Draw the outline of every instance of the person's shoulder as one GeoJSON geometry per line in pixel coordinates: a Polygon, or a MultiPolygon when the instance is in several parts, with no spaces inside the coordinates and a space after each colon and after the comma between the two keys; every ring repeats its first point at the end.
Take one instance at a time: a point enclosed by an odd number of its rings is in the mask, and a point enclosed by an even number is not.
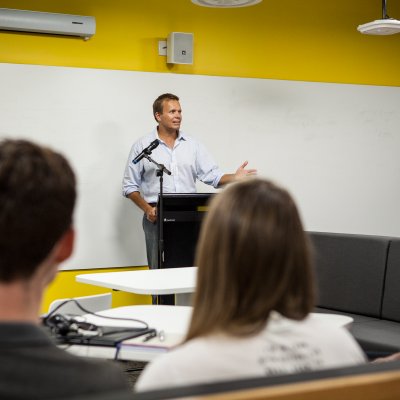
{"type": "Polygon", "coordinates": [[[336,330],[343,331],[347,332],[346,326],[352,321],[351,318],[337,314],[310,313],[302,322],[305,326],[309,326],[313,328],[316,327],[323,330],[329,331],[336,330]]]}
{"type": "Polygon", "coordinates": [[[53,342],[41,348],[42,359],[46,361],[46,367],[50,373],[57,375],[61,367],[64,369],[64,373],[65,378],[77,380],[83,385],[86,383],[90,385],[104,385],[105,387],[114,386],[118,388],[125,383],[123,372],[119,365],[109,361],[93,358],[80,357],[56,346],[53,342]]]}
{"type": "Polygon", "coordinates": [[[333,315],[329,319],[329,315],[325,314],[312,313],[301,320],[295,320],[284,317],[278,313],[274,312],[271,317],[266,327],[267,332],[280,333],[278,332],[289,331],[297,332],[304,336],[314,337],[316,336],[323,340],[330,340],[330,338],[351,336],[347,329],[344,326],[347,321],[346,319],[340,320],[333,315]]]}
{"type": "Polygon", "coordinates": [[[33,386],[38,386],[36,390],[37,398],[49,398],[82,399],[86,399],[85,395],[99,395],[108,394],[108,398],[117,399],[125,399],[130,392],[129,386],[121,368],[109,361],[79,357],[55,346],[53,342],[45,342],[40,346],[28,346],[24,354],[16,354],[15,358],[18,359],[21,366],[27,358],[31,362],[35,359],[36,370],[32,372],[29,377],[32,381],[33,386]],[[48,382],[44,386],[43,382],[48,382]]]}
{"type": "Polygon", "coordinates": [[[194,339],[182,344],[165,354],[158,356],[155,360],[148,364],[139,378],[135,388],[139,391],[146,390],[150,388],[169,386],[169,382],[174,382],[179,381],[182,377],[181,375],[187,372],[188,363],[192,362],[189,360],[196,360],[196,364],[198,364],[202,356],[208,359],[207,353],[202,348],[203,339],[194,339]],[[198,351],[200,347],[202,350],[198,351]]]}
{"type": "Polygon", "coordinates": [[[168,386],[168,382],[172,381],[171,380],[171,376],[175,368],[174,359],[175,358],[172,354],[172,350],[169,353],[158,356],[155,360],[150,362],[145,368],[140,375],[138,380],[135,385],[135,391],[142,391],[154,389],[161,387],[168,386]]]}
{"type": "Polygon", "coordinates": [[[193,143],[200,143],[200,141],[195,137],[186,133],[186,132],[181,130],[179,131],[179,135],[178,137],[185,141],[193,143]]]}
{"type": "Polygon", "coordinates": [[[149,133],[138,138],[133,142],[133,147],[142,146],[146,146],[156,138],[157,138],[156,127],[154,130],[149,133]]]}
{"type": "Polygon", "coordinates": [[[341,348],[349,350],[356,350],[358,353],[359,346],[349,331],[347,325],[346,327],[347,320],[339,321],[336,315],[332,315],[332,318],[328,318],[327,315],[320,315],[316,314],[312,314],[302,321],[301,326],[303,333],[319,343],[327,343],[331,348],[335,348],[335,346],[339,346],[341,348]]]}
{"type": "Polygon", "coordinates": [[[269,326],[269,331],[285,336],[285,332],[289,333],[288,338],[294,338],[317,348],[324,353],[328,360],[339,360],[344,363],[359,363],[364,362],[363,352],[354,338],[343,324],[343,321],[339,321],[333,314],[332,318],[328,318],[326,314],[322,315],[312,313],[302,320],[293,320],[280,316],[280,319],[276,318],[274,326],[269,326]]]}
{"type": "Polygon", "coordinates": [[[200,140],[196,137],[189,135],[182,131],[180,131],[180,135],[181,141],[189,145],[198,151],[203,152],[201,153],[207,152],[206,147],[202,142],[201,140],[200,140]]]}
{"type": "Polygon", "coordinates": [[[119,392],[124,393],[129,390],[129,386],[122,370],[119,366],[109,361],[92,359],[80,359],[76,364],[76,370],[75,372],[76,376],[75,381],[81,388],[85,388],[85,390],[101,392],[119,392]]]}

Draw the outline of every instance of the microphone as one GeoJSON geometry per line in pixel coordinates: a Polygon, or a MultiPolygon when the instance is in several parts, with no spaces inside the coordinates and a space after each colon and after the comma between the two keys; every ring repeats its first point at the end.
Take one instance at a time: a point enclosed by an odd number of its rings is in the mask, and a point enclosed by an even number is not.
{"type": "Polygon", "coordinates": [[[160,140],[156,139],[154,141],[150,143],[150,145],[145,148],[140,154],[133,159],[133,163],[136,164],[143,158],[147,155],[150,155],[155,148],[159,145],[159,141],[160,140]]]}

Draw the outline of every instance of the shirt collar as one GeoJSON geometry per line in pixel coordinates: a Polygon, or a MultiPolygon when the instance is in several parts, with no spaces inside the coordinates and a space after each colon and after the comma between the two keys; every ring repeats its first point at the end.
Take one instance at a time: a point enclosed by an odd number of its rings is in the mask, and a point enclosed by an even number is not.
{"type": "MultiPolygon", "coordinates": [[[[187,139],[187,135],[181,130],[179,130],[177,139],[176,140],[180,141],[184,140],[185,142],[187,139]]],[[[159,137],[157,128],[155,128],[154,133],[155,138],[163,142],[159,137]]]]}
{"type": "Polygon", "coordinates": [[[180,130],[178,134],[177,140],[184,140],[186,141],[187,139],[186,134],[180,130]]]}

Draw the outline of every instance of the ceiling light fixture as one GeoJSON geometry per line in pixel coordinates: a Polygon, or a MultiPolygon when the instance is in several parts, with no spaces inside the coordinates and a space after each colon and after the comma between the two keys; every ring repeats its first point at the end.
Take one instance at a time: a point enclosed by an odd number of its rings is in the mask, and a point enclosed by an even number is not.
{"type": "Polygon", "coordinates": [[[389,17],[386,11],[386,0],[382,0],[382,19],[373,21],[362,25],[359,25],[357,29],[360,32],[364,34],[375,35],[388,35],[395,34],[400,32],[400,21],[389,17]]]}
{"type": "Polygon", "coordinates": [[[191,0],[192,2],[193,3],[200,6],[216,8],[234,8],[250,6],[260,3],[263,0],[191,0]]]}

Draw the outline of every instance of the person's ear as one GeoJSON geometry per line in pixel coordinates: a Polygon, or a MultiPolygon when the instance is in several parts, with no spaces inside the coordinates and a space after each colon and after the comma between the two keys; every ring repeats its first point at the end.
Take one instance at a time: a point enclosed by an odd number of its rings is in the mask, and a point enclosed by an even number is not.
{"type": "Polygon", "coordinates": [[[71,226],[64,234],[58,243],[56,252],[55,257],[57,263],[60,263],[64,261],[70,257],[73,251],[74,247],[75,237],[75,232],[74,230],[71,226]]]}
{"type": "Polygon", "coordinates": [[[160,122],[161,118],[161,114],[158,112],[156,112],[155,115],[156,120],[159,122],[160,122]]]}
{"type": "Polygon", "coordinates": [[[54,279],[57,274],[59,264],[69,258],[73,252],[75,235],[74,229],[70,227],[57,242],[53,248],[51,252],[46,259],[36,271],[36,275],[39,282],[41,282],[42,287],[45,288],[54,279]]]}

